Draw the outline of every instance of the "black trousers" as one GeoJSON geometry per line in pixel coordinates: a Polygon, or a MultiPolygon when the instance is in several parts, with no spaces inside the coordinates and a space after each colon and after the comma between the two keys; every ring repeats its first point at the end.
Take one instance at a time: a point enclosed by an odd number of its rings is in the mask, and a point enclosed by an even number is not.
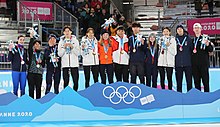
{"type": "Polygon", "coordinates": [[[144,84],[145,80],[144,82],[144,62],[131,62],[129,67],[131,76],[131,83],[137,84],[136,83],[136,79],[138,75],[141,84],[144,84]]]}
{"type": "Polygon", "coordinates": [[[210,91],[209,84],[209,70],[208,66],[200,66],[196,65],[198,66],[192,66],[192,72],[194,80],[195,88],[201,91],[201,79],[204,87],[204,92],[208,92],[210,91]]]}
{"type": "Polygon", "coordinates": [[[99,67],[101,79],[101,83],[104,84],[106,84],[106,74],[107,72],[108,80],[109,84],[113,83],[113,64],[100,64],[99,67]]]}
{"type": "Polygon", "coordinates": [[[129,66],[127,65],[123,65],[115,63],[114,64],[115,75],[118,83],[119,81],[123,82],[121,81],[126,82],[128,82],[129,73],[128,68],[129,70],[129,66]]]}
{"type": "Polygon", "coordinates": [[[45,94],[49,93],[51,89],[52,83],[52,78],[54,81],[54,93],[57,94],[59,93],[59,87],[61,75],[61,69],[59,68],[55,68],[52,70],[47,69],[46,78],[46,89],[45,94]]]}
{"type": "Polygon", "coordinates": [[[192,88],[192,67],[190,66],[186,66],[188,67],[175,67],[175,71],[177,72],[175,72],[177,84],[177,90],[178,92],[182,92],[182,87],[183,73],[185,73],[186,80],[187,86],[187,91],[191,90],[192,88]]]}
{"type": "Polygon", "coordinates": [[[63,73],[64,87],[65,89],[69,84],[69,71],[70,71],[73,81],[74,87],[73,88],[76,92],[78,89],[78,84],[79,76],[79,72],[78,67],[73,67],[75,68],[63,68],[63,73]]]}
{"type": "Polygon", "coordinates": [[[168,89],[171,90],[172,90],[172,81],[173,67],[166,67],[158,66],[159,73],[160,77],[160,82],[162,89],[165,89],[165,70],[167,74],[168,85],[168,89]]]}
{"type": "Polygon", "coordinates": [[[85,79],[85,88],[87,88],[91,85],[89,85],[90,81],[90,71],[92,71],[94,83],[98,82],[99,68],[99,66],[97,65],[93,65],[91,66],[83,66],[85,79]]]}
{"type": "Polygon", "coordinates": [[[36,88],[36,99],[42,98],[41,97],[41,93],[42,79],[42,74],[28,73],[28,77],[27,75],[28,80],[29,92],[29,96],[33,98],[34,100],[34,91],[36,88]]]}
{"type": "Polygon", "coordinates": [[[155,65],[145,64],[145,69],[146,83],[147,86],[151,87],[151,80],[152,82],[152,86],[153,88],[157,88],[157,79],[158,73],[157,66],[155,65]]]}

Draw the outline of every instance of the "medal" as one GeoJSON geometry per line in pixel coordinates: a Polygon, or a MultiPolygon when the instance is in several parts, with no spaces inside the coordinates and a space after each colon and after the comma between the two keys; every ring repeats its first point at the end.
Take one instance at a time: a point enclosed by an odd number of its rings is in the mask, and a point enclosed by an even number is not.
{"type": "Polygon", "coordinates": [[[38,64],[35,66],[38,68],[40,68],[40,65],[38,64]]]}
{"type": "Polygon", "coordinates": [[[123,50],[119,52],[122,54],[124,54],[124,50],[123,50]]]}
{"type": "Polygon", "coordinates": [[[181,51],[183,51],[183,49],[181,45],[179,49],[181,51]]]}
{"type": "Polygon", "coordinates": [[[194,47],[193,53],[197,53],[196,47],[195,49],[194,47]]]}
{"type": "Polygon", "coordinates": [[[194,40],[193,44],[194,42],[194,48],[193,53],[197,53],[196,47],[199,39],[200,38],[199,36],[195,42],[195,37],[194,40]]]}
{"type": "Polygon", "coordinates": [[[177,41],[179,46],[180,46],[179,50],[182,51],[183,51],[183,46],[187,38],[186,36],[182,42],[181,44],[178,38],[176,38],[177,41]]]}
{"type": "Polygon", "coordinates": [[[107,57],[109,56],[105,55],[105,59],[109,58],[107,57]]]}
{"type": "Polygon", "coordinates": [[[21,63],[22,65],[26,63],[22,60],[21,63]]]}
{"type": "Polygon", "coordinates": [[[164,54],[164,50],[162,48],[161,54],[164,54]]]}
{"type": "Polygon", "coordinates": [[[133,49],[134,54],[136,51],[136,49],[133,49]]]}

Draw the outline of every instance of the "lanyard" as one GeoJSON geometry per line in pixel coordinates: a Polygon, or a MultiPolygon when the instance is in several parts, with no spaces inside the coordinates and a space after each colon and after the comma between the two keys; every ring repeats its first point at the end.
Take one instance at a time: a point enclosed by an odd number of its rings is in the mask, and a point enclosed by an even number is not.
{"type": "Polygon", "coordinates": [[[198,37],[195,42],[195,38],[194,40],[193,44],[194,42],[194,48],[195,50],[198,43],[198,41],[200,37],[198,37]]]}
{"type": "Polygon", "coordinates": [[[109,48],[109,44],[106,46],[104,43],[104,50],[107,55],[107,53],[109,48]]]}
{"type": "MultiPolygon", "coordinates": [[[[90,42],[89,39],[86,40],[89,41],[92,47],[92,50],[95,51],[95,43],[93,38],[90,42]]],[[[90,44],[88,43],[87,43],[88,45],[90,44]]]]}
{"type": "Polygon", "coordinates": [[[153,47],[152,49],[150,46],[150,52],[152,56],[153,58],[155,54],[155,48],[153,47]]]}
{"type": "Polygon", "coordinates": [[[52,53],[56,54],[56,50],[58,49],[56,49],[57,47],[58,46],[53,46],[51,49],[51,53],[52,53]]]}
{"type": "Polygon", "coordinates": [[[36,60],[36,64],[38,64],[38,63],[41,59],[40,60],[41,54],[40,52],[38,57],[36,50],[34,53],[35,55],[36,60]]]}
{"type": "MultiPolygon", "coordinates": [[[[138,40],[137,38],[135,41],[134,36],[132,36],[133,40],[133,48],[135,48],[138,42],[138,40]]],[[[138,38],[138,36],[136,37],[138,38]]]]}
{"type": "Polygon", "coordinates": [[[182,42],[181,44],[178,38],[176,38],[176,39],[178,43],[179,46],[180,44],[181,48],[184,44],[187,38],[186,36],[182,42]]]}
{"type": "Polygon", "coordinates": [[[123,38],[120,38],[121,50],[125,49],[124,48],[123,38]]]}
{"type": "Polygon", "coordinates": [[[22,52],[19,47],[20,46],[17,46],[18,50],[21,60],[22,61],[23,61],[24,49],[22,47],[22,52]]]}

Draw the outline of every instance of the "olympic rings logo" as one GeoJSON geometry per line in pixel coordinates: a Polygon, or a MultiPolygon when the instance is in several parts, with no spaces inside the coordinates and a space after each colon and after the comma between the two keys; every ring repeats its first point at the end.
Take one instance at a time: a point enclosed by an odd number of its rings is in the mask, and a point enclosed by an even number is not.
{"type": "Polygon", "coordinates": [[[135,100],[135,99],[140,97],[141,93],[141,89],[137,86],[133,86],[128,90],[129,89],[124,86],[119,86],[116,90],[111,86],[106,86],[103,90],[103,96],[107,99],[109,99],[112,104],[118,104],[122,101],[126,104],[132,104],[135,100]],[[132,91],[133,89],[137,89],[138,91],[138,95],[135,95],[132,91]],[[109,89],[112,91],[110,94],[106,95],[106,90],[109,89]],[[120,99],[117,101],[113,101],[113,98],[116,97],[120,99]],[[127,101],[126,98],[129,97],[130,95],[130,98],[133,98],[129,101],[127,101]],[[121,89],[122,91],[122,89],[126,91],[122,93],[119,92],[119,91],[121,89]]]}

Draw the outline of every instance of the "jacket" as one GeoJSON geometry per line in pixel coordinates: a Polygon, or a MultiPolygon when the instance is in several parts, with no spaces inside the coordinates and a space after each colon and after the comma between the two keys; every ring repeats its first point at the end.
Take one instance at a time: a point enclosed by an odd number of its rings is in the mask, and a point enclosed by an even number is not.
{"type": "Polygon", "coordinates": [[[177,46],[176,48],[176,42],[175,37],[171,36],[167,38],[168,37],[162,36],[159,40],[159,51],[160,49],[159,53],[158,62],[158,66],[169,67],[174,67],[175,63],[175,56],[177,52],[176,50],[177,46]],[[166,44],[168,41],[169,45],[167,46],[166,44]]]}
{"type": "Polygon", "coordinates": [[[14,55],[11,50],[10,52],[9,50],[8,60],[11,61],[12,68],[12,72],[13,71],[25,72],[27,69],[26,64],[28,63],[27,58],[27,49],[25,49],[23,45],[18,45],[14,48],[16,48],[17,52],[16,51],[14,55]],[[26,63],[22,64],[20,63],[22,62],[21,59],[18,49],[19,48],[22,55],[23,53],[22,57],[23,55],[23,61],[26,63]]]}
{"type": "Polygon", "coordinates": [[[68,53],[68,52],[64,47],[65,42],[66,44],[66,40],[64,36],[61,36],[60,39],[58,46],[58,56],[61,57],[61,64],[62,68],[77,67],[79,67],[79,61],[78,56],[80,55],[80,51],[79,42],[76,37],[77,36],[72,35],[70,39],[70,42],[67,43],[70,43],[74,46],[72,47],[74,48],[70,49],[70,53],[68,53]]]}
{"type": "MultiPolygon", "coordinates": [[[[209,67],[209,52],[212,52],[213,51],[213,47],[209,42],[209,45],[204,48],[206,49],[201,49],[202,36],[200,36],[197,43],[196,50],[197,52],[196,53],[192,53],[192,66],[204,66],[209,67]]],[[[195,45],[195,43],[197,39],[197,37],[195,37],[194,36],[193,41],[194,47],[195,45]]]]}
{"type": "Polygon", "coordinates": [[[98,43],[96,38],[92,39],[94,40],[89,40],[89,38],[88,38],[85,36],[84,36],[81,41],[81,53],[83,60],[83,66],[98,65],[99,65],[98,47],[98,43]]]}
{"type": "Polygon", "coordinates": [[[184,34],[183,36],[176,35],[177,51],[177,53],[175,57],[175,67],[182,67],[191,66],[191,57],[193,49],[193,44],[191,38],[190,39],[189,35],[184,34]],[[183,45],[181,44],[183,43],[184,39],[185,41],[183,45]],[[182,50],[181,52],[181,45],[182,45],[182,50]],[[180,44],[178,44],[179,42],[180,44]]]}
{"type": "Polygon", "coordinates": [[[138,37],[135,35],[133,35],[129,37],[129,44],[130,56],[130,60],[128,61],[133,62],[144,62],[145,60],[145,55],[147,46],[146,41],[147,40],[143,37],[141,38],[145,41],[143,45],[141,42],[137,41],[137,45],[136,43],[135,47],[133,43],[135,43],[138,37]],[[135,49],[135,53],[134,51],[135,49]]]}
{"type": "Polygon", "coordinates": [[[128,39],[126,35],[123,36],[123,38],[121,38],[117,35],[115,36],[110,37],[112,38],[113,46],[113,62],[118,64],[127,65],[129,64],[129,60],[128,47],[129,49],[128,44],[128,39]],[[122,45],[123,43],[123,47],[122,45]]]}
{"type": "Polygon", "coordinates": [[[112,48],[112,43],[111,41],[109,45],[108,40],[104,40],[103,44],[102,45],[99,41],[98,45],[98,49],[99,55],[100,64],[112,64],[113,63],[112,52],[113,51],[112,48]],[[107,50],[107,52],[105,52],[105,47],[107,50]]]}

